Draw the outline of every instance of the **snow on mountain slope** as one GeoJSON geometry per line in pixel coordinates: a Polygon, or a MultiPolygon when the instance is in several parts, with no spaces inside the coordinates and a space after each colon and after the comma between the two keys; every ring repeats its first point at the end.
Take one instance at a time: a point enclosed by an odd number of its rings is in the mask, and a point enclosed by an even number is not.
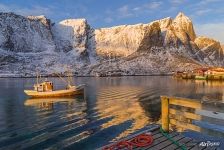
{"type": "MultiPolygon", "coordinates": [[[[0,70],[1,68],[0,76],[10,75],[11,76],[31,76],[35,75],[37,69],[43,74],[50,74],[56,72],[65,72],[65,66],[70,66],[74,71],[78,71],[88,61],[88,57],[84,56],[85,44],[82,48],[82,44],[77,37],[81,37],[82,37],[81,33],[76,33],[77,36],[75,39],[78,44],[76,45],[71,45],[70,50],[65,52],[58,50],[57,44],[64,44],[64,41],[60,43],[57,43],[56,38],[53,33],[54,31],[52,26],[50,20],[43,16],[28,16],[27,18],[13,13],[0,13],[0,52],[0,70]],[[77,54],[76,53],[77,50],[82,51],[77,54]]],[[[84,32],[77,28],[77,31],[84,32]]],[[[63,46],[60,47],[64,48],[63,46]]]]}
{"type": "Polygon", "coordinates": [[[69,50],[73,50],[72,49],[79,54],[84,52],[86,49],[87,42],[88,36],[88,32],[90,29],[90,27],[87,22],[86,19],[69,19],[67,20],[61,21],[60,23],[55,25],[55,28],[57,29],[54,30],[55,36],[62,40],[68,41],[71,47],[73,47],[69,50]]]}
{"type": "Polygon", "coordinates": [[[169,17],[146,24],[125,25],[108,28],[92,29],[85,19],[68,19],[57,23],[53,23],[44,16],[31,16],[25,17],[11,13],[0,13],[0,76],[34,76],[37,68],[43,74],[47,75],[56,72],[60,72],[64,73],[66,69],[65,66],[69,66],[76,75],[107,75],[112,73],[124,75],[166,74],[178,70],[188,70],[199,67],[208,65],[217,66],[224,65],[223,58],[223,52],[220,48],[220,43],[211,39],[204,37],[196,37],[194,30],[192,21],[182,13],[178,14],[175,19],[169,17]]]}
{"type": "Polygon", "coordinates": [[[181,12],[180,12],[173,21],[173,26],[175,31],[179,32],[183,32],[182,31],[186,33],[187,33],[187,35],[189,38],[189,40],[194,41],[196,37],[196,35],[194,31],[193,24],[189,17],[188,17],[181,12]]]}
{"type": "Polygon", "coordinates": [[[94,61],[93,60],[92,53],[88,51],[90,49],[89,40],[90,35],[92,32],[92,30],[88,24],[86,19],[68,19],[62,21],[57,24],[52,25],[52,31],[57,51],[60,52],[64,52],[68,57],[64,59],[70,59],[69,63],[70,62],[72,62],[72,64],[82,64],[84,65],[89,64],[94,61]]]}
{"type": "Polygon", "coordinates": [[[0,48],[11,51],[16,52],[38,52],[50,50],[54,50],[56,48],[55,47],[51,32],[49,28],[50,26],[49,22],[46,22],[46,24],[39,20],[46,19],[46,18],[42,16],[41,18],[30,17],[26,18],[22,16],[14,14],[15,13],[0,13],[0,48]]]}
{"type": "Polygon", "coordinates": [[[160,40],[160,31],[159,24],[157,23],[152,23],[150,24],[146,24],[128,25],[118,26],[110,28],[104,28],[95,30],[96,51],[97,55],[104,56],[110,56],[108,55],[117,56],[123,56],[121,57],[127,56],[141,49],[141,45],[142,47],[146,38],[151,38],[151,42],[150,40],[147,44],[149,49],[154,45],[156,46],[157,44],[160,40]]]}
{"type": "Polygon", "coordinates": [[[208,64],[213,65],[218,65],[216,64],[221,65],[219,64],[223,65],[224,51],[223,51],[221,46],[219,42],[213,39],[205,37],[197,37],[195,40],[196,45],[197,45],[200,50],[201,54],[204,59],[203,61],[208,64]]]}

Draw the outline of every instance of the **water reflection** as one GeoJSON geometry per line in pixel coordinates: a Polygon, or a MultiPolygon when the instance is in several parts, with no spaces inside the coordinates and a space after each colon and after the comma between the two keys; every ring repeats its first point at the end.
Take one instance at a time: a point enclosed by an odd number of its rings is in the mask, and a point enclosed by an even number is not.
{"type": "Polygon", "coordinates": [[[74,103],[75,99],[76,98],[31,98],[27,99],[24,103],[25,106],[32,106],[37,108],[38,109],[42,109],[44,108],[49,110],[53,109],[54,103],[66,103],[68,105],[72,105],[74,103]]]}
{"type": "MultiPolygon", "coordinates": [[[[106,142],[126,136],[144,127],[150,123],[158,123],[160,120],[161,107],[160,102],[160,96],[164,95],[206,100],[219,101],[223,101],[224,86],[224,82],[212,82],[188,80],[176,80],[169,77],[158,77],[149,76],[147,77],[124,77],[102,78],[94,78],[88,77],[75,79],[75,84],[86,84],[86,98],[81,97],[67,98],[39,99],[28,99],[22,90],[32,88],[35,79],[0,79],[0,148],[9,149],[61,149],[65,148],[76,149],[95,149],[106,144],[106,142]]],[[[50,79],[55,83],[55,87],[59,89],[64,86],[58,78],[50,79]]]]}
{"type": "Polygon", "coordinates": [[[108,88],[103,89],[98,93],[97,98],[97,104],[96,108],[99,112],[99,116],[102,118],[112,117],[112,120],[109,121],[101,125],[102,128],[108,128],[112,126],[121,124],[127,121],[132,121],[132,126],[125,131],[124,131],[117,137],[118,139],[124,137],[133,132],[144,127],[145,126],[150,123],[150,118],[147,117],[144,110],[141,106],[136,95],[137,95],[141,93],[143,89],[139,87],[127,86],[124,87],[108,88]]]}

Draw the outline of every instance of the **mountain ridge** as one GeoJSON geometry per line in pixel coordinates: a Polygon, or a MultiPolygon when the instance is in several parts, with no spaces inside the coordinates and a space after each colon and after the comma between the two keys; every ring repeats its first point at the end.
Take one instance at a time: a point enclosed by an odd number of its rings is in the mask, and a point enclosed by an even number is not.
{"type": "Polygon", "coordinates": [[[124,25],[116,26],[108,28],[93,29],[88,23],[86,19],[67,19],[57,23],[52,23],[51,20],[43,16],[31,16],[25,17],[11,13],[0,13],[0,24],[2,28],[0,30],[0,70],[1,68],[0,76],[34,76],[37,68],[43,74],[48,75],[57,72],[65,73],[65,66],[70,66],[76,75],[84,76],[117,74],[122,75],[140,75],[163,74],[168,74],[173,71],[182,70],[190,70],[204,66],[223,66],[223,49],[218,41],[205,37],[197,37],[194,30],[193,24],[189,17],[185,16],[184,13],[180,13],[173,19],[169,17],[151,22],[146,24],[124,25]]]}

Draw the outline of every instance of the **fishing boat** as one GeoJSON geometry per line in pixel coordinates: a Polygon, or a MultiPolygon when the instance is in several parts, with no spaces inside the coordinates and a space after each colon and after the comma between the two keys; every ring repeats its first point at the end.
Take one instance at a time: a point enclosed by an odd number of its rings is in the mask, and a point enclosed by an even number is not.
{"type": "Polygon", "coordinates": [[[61,77],[59,76],[61,79],[67,83],[66,89],[54,90],[54,86],[52,81],[48,81],[46,78],[44,82],[39,83],[38,76],[37,74],[37,82],[38,83],[34,84],[34,90],[24,90],[24,91],[28,96],[36,98],[47,97],[60,97],[71,96],[84,94],[84,87],[85,85],[81,84],[83,85],[75,86],[71,85],[71,81],[70,80],[66,81],[61,77]]]}

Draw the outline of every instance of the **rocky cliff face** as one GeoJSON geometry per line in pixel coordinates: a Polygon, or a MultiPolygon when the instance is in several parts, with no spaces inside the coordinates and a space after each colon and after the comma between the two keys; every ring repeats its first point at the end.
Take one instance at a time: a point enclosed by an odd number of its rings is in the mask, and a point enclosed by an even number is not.
{"type": "Polygon", "coordinates": [[[90,29],[90,27],[87,22],[86,19],[70,19],[62,21],[58,24],[54,25],[53,29],[54,31],[53,33],[56,40],[57,40],[56,43],[59,49],[65,52],[72,50],[77,53],[80,54],[86,51],[87,45],[88,33],[90,29]],[[65,43],[65,45],[62,45],[62,43],[65,43]]]}
{"type": "Polygon", "coordinates": [[[55,48],[54,42],[52,36],[50,29],[50,21],[45,18],[44,16],[35,17],[29,16],[31,17],[26,18],[22,16],[11,13],[0,13],[0,48],[11,51],[16,52],[40,52],[50,50],[54,50],[55,48]]]}
{"type": "Polygon", "coordinates": [[[62,68],[66,65],[71,67],[77,75],[116,74],[126,75],[147,74],[165,74],[177,70],[188,70],[207,65],[217,66],[218,65],[223,65],[223,51],[219,42],[205,37],[197,37],[194,31],[193,24],[189,18],[182,13],[180,13],[173,19],[169,17],[146,24],[125,25],[108,28],[92,29],[85,19],[70,19],[62,21],[57,24],[53,23],[44,16],[31,16],[25,17],[11,13],[0,13],[0,63],[1,75],[12,76],[29,76],[35,74],[35,69],[38,68],[42,74],[49,74],[56,71],[61,72],[65,72],[62,68]]]}
{"type": "Polygon", "coordinates": [[[199,55],[202,55],[203,61],[204,62],[211,65],[221,65],[219,64],[223,65],[223,61],[224,55],[223,50],[219,42],[210,38],[204,37],[197,37],[195,40],[195,42],[199,49],[201,54],[199,55]]]}

